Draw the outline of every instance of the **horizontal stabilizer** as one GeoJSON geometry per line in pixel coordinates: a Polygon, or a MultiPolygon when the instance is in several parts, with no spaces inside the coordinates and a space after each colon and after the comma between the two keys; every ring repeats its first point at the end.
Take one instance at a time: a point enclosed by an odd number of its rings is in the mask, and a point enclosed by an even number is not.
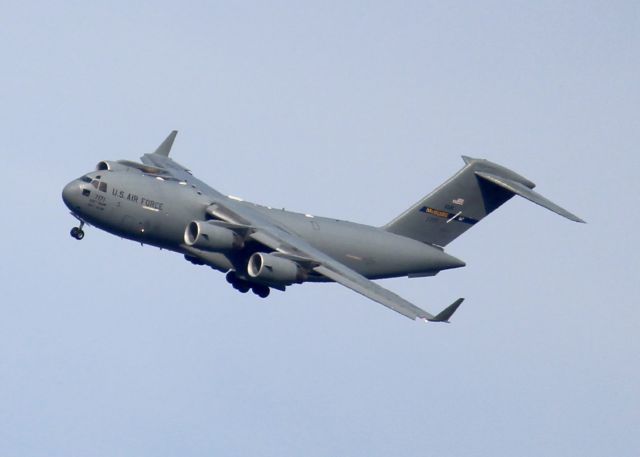
{"type": "Polygon", "coordinates": [[[482,171],[476,171],[475,174],[479,177],[526,199],[573,221],[581,223],[585,223],[585,221],[570,212],[559,206],[522,184],[513,180],[490,173],[482,171]]]}
{"type": "Polygon", "coordinates": [[[437,315],[427,320],[431,322],[442,322],[449,323],[449,320],[464,300],[463,298],[460,298],[446,308],[437,315]]]}

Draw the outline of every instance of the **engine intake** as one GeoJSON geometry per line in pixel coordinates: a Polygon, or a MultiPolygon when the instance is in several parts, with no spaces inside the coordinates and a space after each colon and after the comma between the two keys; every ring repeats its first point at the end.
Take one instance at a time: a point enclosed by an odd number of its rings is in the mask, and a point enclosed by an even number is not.
{"type": "Polygon", "coordinates": [[[96,166],[96,171],[123,171],[128,169],[129,167],[118,162],[105,160],[99,162],[96,166]]]}
{"type": "Polygon", "coordinates": [[[231,230],[214,224],[214,223],[203,221],[192,221],[187,225],[184,235],[184,240],[187,245],[207,251],[222,251],[234,249],[241,249],[244,245],[244,240],[235,232],[231,230]]]}
{"type": "Polygon", "coordinates": [[[306,272],[295,262],[285,258],[270,254],[257,252],[252,255],[249,259],[247,267],[247,271],[249,276],[266,283],[275,283],[288,285],[294,283],[302,283],[306,278],[306,272]]]}
{"type": "Polygon", "coordinates": [[[166,171],[164,169],[132,161],[124,160],[113,161],[107,160],[102,160],[96,166],[96,171],[126,171],[156,175],[162,176],[166,175],[166,171]]]}

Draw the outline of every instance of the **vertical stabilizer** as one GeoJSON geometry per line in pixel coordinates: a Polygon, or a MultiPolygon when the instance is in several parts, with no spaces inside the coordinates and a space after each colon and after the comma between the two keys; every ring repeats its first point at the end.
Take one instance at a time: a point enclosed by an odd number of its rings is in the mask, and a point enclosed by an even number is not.
{"type": "Polygon", "coordinates": [[[483,159],[475,159],[463,155],[465,165],[460,171],[417,203],[384,227],[387,231],[438,246],[445,246],[462,234],[515,195],[519,195],[527,199],[576,222],[584,222],[583,220],[531,190],[536,186],[533,182],[507,168],[483,159]]]}

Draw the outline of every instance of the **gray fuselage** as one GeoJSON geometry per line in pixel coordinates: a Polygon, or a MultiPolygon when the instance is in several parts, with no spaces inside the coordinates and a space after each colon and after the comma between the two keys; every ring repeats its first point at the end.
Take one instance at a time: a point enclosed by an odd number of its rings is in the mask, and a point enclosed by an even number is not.
{"type": "MultiPolygon", "coordinates": [[[[242,249],[213,252],[204,252],[185,245],[185,229],[191,221],[204,221],[212,218],[206,209],[218,201],[240,213],[251,208],[252,213],[259,212],[267,220],[281,229],[305,239],[308,243],[370,279],[406,276],[431,276],[441,270],[464,266],[463,262],[447,254],[440,248],[375,227],[339,220],[302,214],[261,206],[199,188],[186,182],[149,175],[134,169],[102,170],[91,172],[69,183],[63,190],[63,200],[78,218],[92,225],[118,236],[201,259],[207,264],[221,271],[234,270],[242,276],[246,271],[246,261],[252,253],[272,251],[259,243],[249,242],[242,249]]],[[[307,280],[315,281],[327,279],[313,274],[307,280]]]]}

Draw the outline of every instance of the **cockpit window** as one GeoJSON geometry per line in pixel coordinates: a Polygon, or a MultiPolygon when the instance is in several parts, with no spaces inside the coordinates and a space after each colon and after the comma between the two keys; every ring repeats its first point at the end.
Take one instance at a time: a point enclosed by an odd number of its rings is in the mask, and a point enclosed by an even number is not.
{"type": "Polygon", "coordinates": [[[102,192],[107,192],[107,184],[104,182],[100,182],[99,185],[99,190],[102,192]]]}
{"type": "Polygon", "coordinates": [[[80,178],[80,180],[86,183],[91,183],[92,179],[89,177],[85,175],[80,178]]]}
{"type": "Polygon", "coordinates": [[[93,180],[92,183],[91,183],[93,187],[97,189],[98,187],[99,182],[97,180],[93,180]]]}

